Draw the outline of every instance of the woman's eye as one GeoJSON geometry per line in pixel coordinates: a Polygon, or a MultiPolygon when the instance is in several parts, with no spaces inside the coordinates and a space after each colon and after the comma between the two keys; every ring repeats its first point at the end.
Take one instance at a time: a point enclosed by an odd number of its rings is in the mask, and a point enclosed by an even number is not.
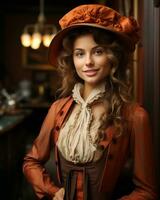
{"type": "Polygon", "coordinates": [[[79,58],[83,56],[85,54],[82,52],[76,52],[75,51],[74,56],[79,58]]]}
{"type": "Polygon", "coordinates": [[[101,49],[95,49],[94,53],[96,54],[94,55],[102,55],[104,53],[104,49],[100,48],[101,49]]]}

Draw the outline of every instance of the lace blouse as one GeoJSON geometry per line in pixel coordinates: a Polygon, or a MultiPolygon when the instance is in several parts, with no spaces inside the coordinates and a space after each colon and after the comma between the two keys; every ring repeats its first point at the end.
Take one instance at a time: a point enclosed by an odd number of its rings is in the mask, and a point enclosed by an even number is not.
{"type": "Polygon", "coordinates": [[[76,103],[76,105],[71,114],[61,129],[60,132],[57,143],[58,148],[61,153],[66,160],[71,161],[75,163],[84,163],[97,160],[96,159],[96,157],[98,149],[97,150],[98,132],[99,128],[101,125],[101,118],[105,115],[104,111],[97,115],[99,117],[94,117],[92,112],[91,107],[96,101],[103,98],[105,93],[105,85],[104,83],[94,89],[90,94],[86,100],[83,99],[80,92],[83,86],[81,83],[77,83],[74,87],[72,97],[73,95],[73,98],[76,103]]]}

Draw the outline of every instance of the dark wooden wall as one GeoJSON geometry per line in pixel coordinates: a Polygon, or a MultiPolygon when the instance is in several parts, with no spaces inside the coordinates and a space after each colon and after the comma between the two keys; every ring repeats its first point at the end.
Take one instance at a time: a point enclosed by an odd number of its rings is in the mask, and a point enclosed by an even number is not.
{"type": "Polygon", "coordinates": [[[156,160],[157,172],[157,177],[159,185],[159,190],[160,188],[160,169],[159,171],[160,165],[160,112],[160,7],[156,7],[154,6],[154,2],[150,0],[145,0],[144,3],[144,17],[143,26],[144,28],[143,32],[144,54],[144,105],[150,113],[152,125],[153,127],[154,147],[156,160]]]}

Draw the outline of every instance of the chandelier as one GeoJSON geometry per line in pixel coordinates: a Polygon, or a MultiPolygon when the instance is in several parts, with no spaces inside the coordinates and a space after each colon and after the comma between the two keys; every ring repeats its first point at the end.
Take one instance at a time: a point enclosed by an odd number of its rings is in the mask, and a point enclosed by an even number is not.
{"type": "Polygon", "coordinates": [[[37,23],[33,24],[29,24],[25,26],[23,32],[21,36],[21,42],[24,47],[30,47],[33,49],[37,49],[40,47],[41,43],[46,47],[48,47],[49,46],[51,41],[55,35],[57,31],[56,26],[49,24],[45,24],[46,19],[44,13],[44,0],[40,0],[40,14],[39,12],[37,23]]]}

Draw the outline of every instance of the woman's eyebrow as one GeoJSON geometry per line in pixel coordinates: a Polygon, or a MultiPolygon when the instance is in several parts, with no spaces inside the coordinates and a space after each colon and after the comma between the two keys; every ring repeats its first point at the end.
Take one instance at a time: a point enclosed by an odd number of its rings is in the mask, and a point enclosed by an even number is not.
{"type": "MultiPolygon", "coordinates": [[[[105,47],[101,45],[98,45],[94,46],[90,49],[94,49],[100,47],[104,48],[105,47]]],[[[84,50],[86,49],[82,47],[78,47],[74,49],[72,50],[84,50]]]]}
{"type": "Polygon", "coordinates": [[[73,49],[73,51],[79,50],[83,50],[83,48],[77,48],[73,49]]]}

